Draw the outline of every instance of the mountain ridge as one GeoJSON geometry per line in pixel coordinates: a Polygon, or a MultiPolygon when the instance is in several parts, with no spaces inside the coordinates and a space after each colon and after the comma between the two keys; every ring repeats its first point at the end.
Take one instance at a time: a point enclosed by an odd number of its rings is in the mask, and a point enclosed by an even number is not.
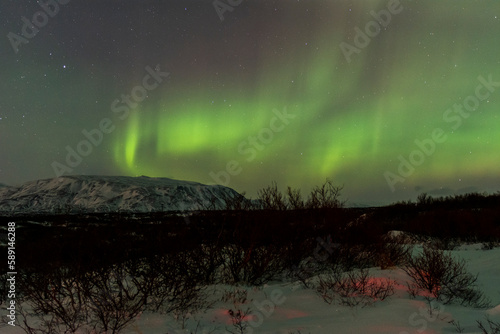
{"type": "Polygon", "coordinates": [[[140,176],[141,177],[119,176],[79,175],[70,175],[56,178],[35,180],[27,182],[18,187],[12,186],[0,187],[0,213],[7,214],[27,214],[42,213],[46,214],[69,213],[131,212],[188,211],[207,209],[223,209],[225,205],[225,199],[241,195],[233,189],[219,185],[206,185],[198,182],[177,180],[169,178],[140,176]]]}

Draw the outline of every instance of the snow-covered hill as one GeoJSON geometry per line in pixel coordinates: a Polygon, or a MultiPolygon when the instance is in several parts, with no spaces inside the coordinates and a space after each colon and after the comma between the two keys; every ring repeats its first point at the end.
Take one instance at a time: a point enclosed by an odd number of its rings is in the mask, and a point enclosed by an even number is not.
{"type": "Polygon", "coordinates": [[[214,206],[218,208],[224,208],[224,198],[240,196],[237,192],[230,188],[217,185],[206,185],[195,182],[174,180],[167,178],[134,177],[116,176],[95,176],[82,175],[78,176],[65,176],[57,178],[40,180],[28,182],[19,187],[0,187],[0,213],[17,214],[48,213],[84,213],[107,212],[144,212],[198,210],[214,206]]]}

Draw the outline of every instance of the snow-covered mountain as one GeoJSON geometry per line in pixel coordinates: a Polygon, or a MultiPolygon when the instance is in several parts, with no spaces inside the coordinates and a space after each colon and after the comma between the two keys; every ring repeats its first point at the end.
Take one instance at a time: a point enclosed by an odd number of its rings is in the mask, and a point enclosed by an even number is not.
{"type": "Polygon", "coordinates": [[[224,199],[242,195],[230,188],[218,185],[206,185],[195,182],[174,180],[167,178],[134,177],[116,176],[95,176],[82,175],[78,176],[65,176],[28,182],[19,187],[0,187],[0,213],[7,214],[58,213],[132,212],[183,211],[211,208],[224,208],[224,199]]]}

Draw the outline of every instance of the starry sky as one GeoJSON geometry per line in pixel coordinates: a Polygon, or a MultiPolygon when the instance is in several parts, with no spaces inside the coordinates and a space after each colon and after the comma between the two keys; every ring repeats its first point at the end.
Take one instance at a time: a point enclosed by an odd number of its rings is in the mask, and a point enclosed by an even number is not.
{"type": "Polygon", "coordinates": [[[283,191],[288,186],[302,189],[303,195],[327,179],[344,186],[343,197],[351,203],[379,204],[415,198],[421,192],[440,196],[473,191],[500,191],[500,42],[500,3],[496,1],[296,0],[265,1],[211,0],[99,0],[47,0],[41,1],[5,0],[0,3],[0,184],[17,185],[30,180],[73,174],[157,176],[196,181],[209,184],[221,183],[255,198],[256,192],[275,180],[283,191]]]}

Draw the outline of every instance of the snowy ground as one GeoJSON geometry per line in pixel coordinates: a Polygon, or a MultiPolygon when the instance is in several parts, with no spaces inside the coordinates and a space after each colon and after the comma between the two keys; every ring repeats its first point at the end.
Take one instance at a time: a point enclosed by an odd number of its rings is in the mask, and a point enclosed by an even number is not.
{"type": "MultiPolygon", "coordinates": [[[[464,333],[483,333],[477,328],[476,320],[484,321],[487,314],[494,321],[500,321],[500,248],[489,250],[481,250],[481,245],[464,245],[452,252],[455,256],[464,258],[468,262],[469,271],[474,274],[479,273],[478,283],[491,302],[491,309],[478,309],[468,308],[457,305],[434,305],[436,310],[431,316],[428,312],[428,304],[422,299],[411,299],[406,290],[406,283],[409,279],[403,271],[396,268],[385,270],[373,267],[370,271],[372,276],[379,278],[391,278],[397,282],[395,294],[384,301],[377,301],[372,305],[364,307],[351,307],[325,303],[321,297],[312,289],[306,289],[298,282],[268,284],[261,288],[237,287],[248,290],[247,303],[235,305],[232,301],[221,302],[221,297],[224,291],[234,290],[235,286],[211,286],[211,298],[216,302],[210,309],[190,316],[185,320],[185,329],[181,329],[181,321],[175,319],[170,315],[143,313],[134,324],[128,327],[123,333],[159,334],[190,333],[240,333],[233,326],[228,310],[251,310],[250,314],[244,318],[247,328],[244,333],[282,334],[365,333],[392,333],[396,334],[423,333],[457,333],[456,327],[449,322],[453,320],[460,325],[464,333]]],[[[9,327],[0,329],[5,334],[25,333],[18,327],[9,327]]]]}

